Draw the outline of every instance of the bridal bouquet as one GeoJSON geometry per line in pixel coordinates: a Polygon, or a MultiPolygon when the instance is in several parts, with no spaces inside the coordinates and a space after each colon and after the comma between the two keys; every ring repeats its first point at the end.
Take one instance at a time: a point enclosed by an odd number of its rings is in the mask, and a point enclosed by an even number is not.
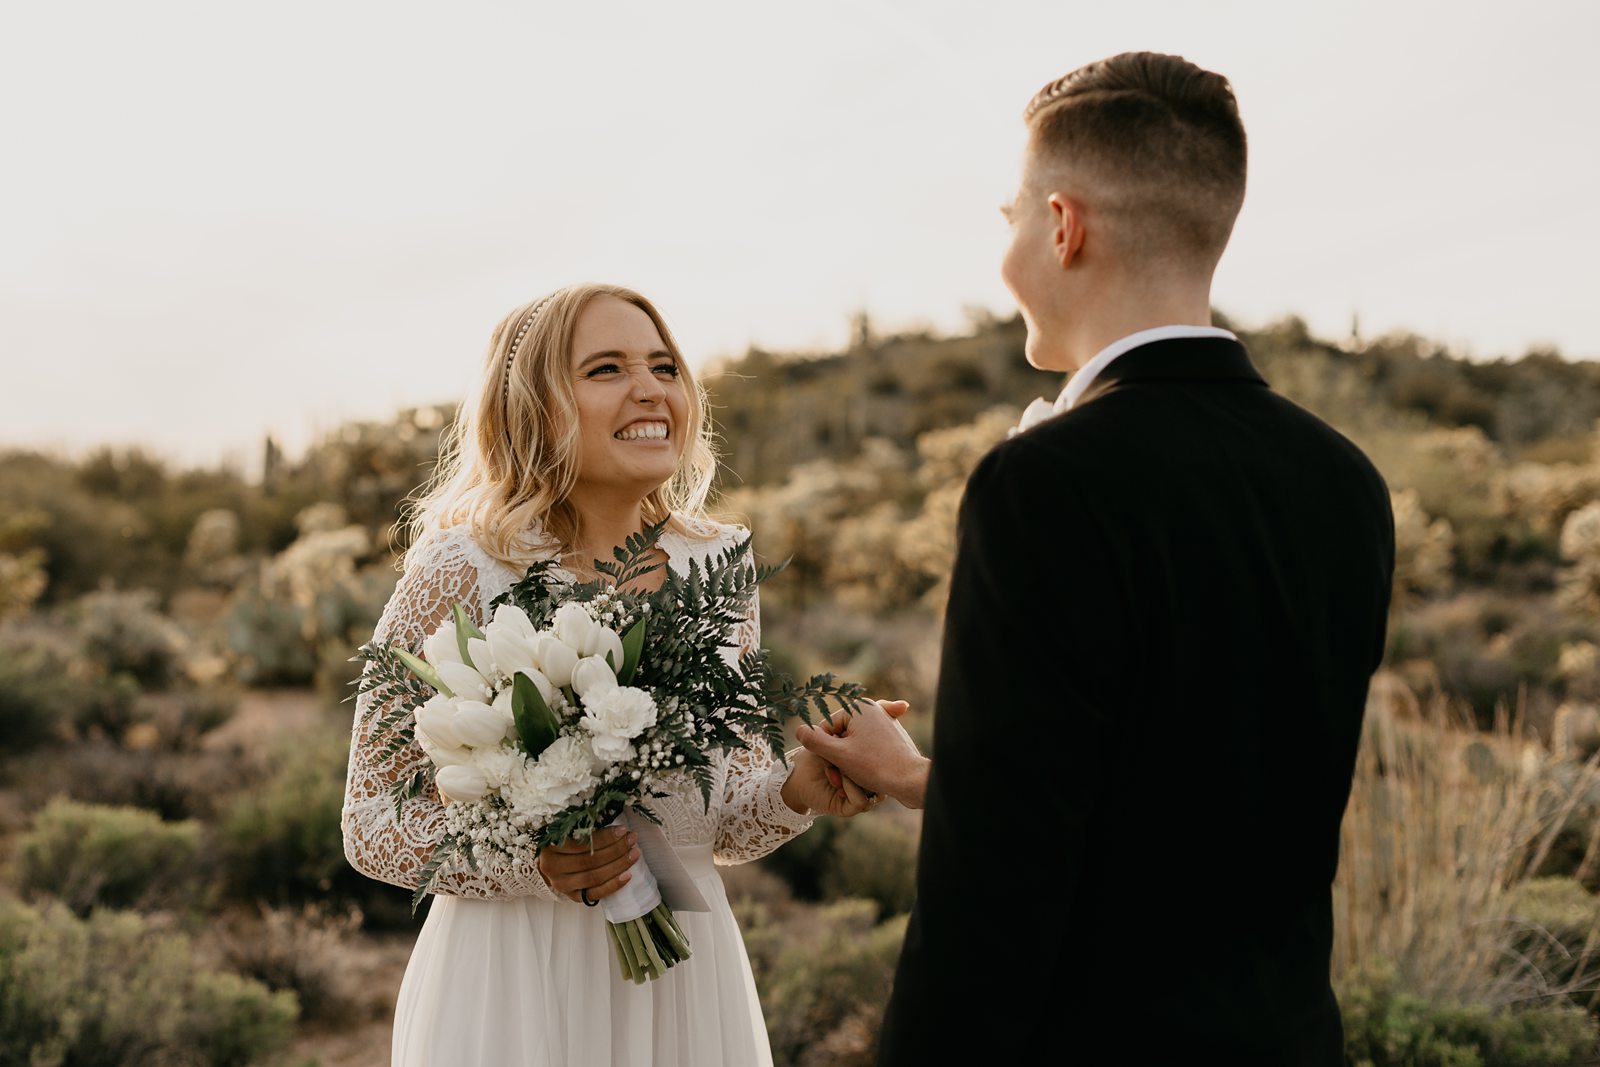
{"type": "MultiPolygon", "coordinates": [[[[391,790],[396,809],[432,786],[446,803],[446,831],[425,865],[412,904],[418,905],[446,864],[460,860],[474,868],[485,859],[519,874],[531,872],[539,849],[574,838],[585,840],[629,811],[658,823],[645,800],[658,795],[665,775],[689,775],[709,808],[715,756],[764,742],[782,759],[782,721],[835,703],[846,712],[863,690],[821,674],[800,685],[771,671],[763,649],[729,657],[757,584],[781,570],[752,564],[748,539],[681,575],[669,569],[660,590],[647,594],[626,592],[624,587],[661,566],[647,561],[665,523],[654,525],[615,550],[615,562],[595,561],[600,580],[573,585],[554,580],[551,560],[533,564],[525,577],[492,603],[492,617],[480,630],[457,603],[449,619],[423,641],[420,657],[399,647],[363,646],[356,658],[371,662],[358,690],[399,698],[375,726],[370,740],[392,755],[415,741],[430,762],[391,790]]],[[[655,978],[690,954],[687,942],[642,858],[624,889],[602,900],[622,973],[636,983],[655,978]]]]}

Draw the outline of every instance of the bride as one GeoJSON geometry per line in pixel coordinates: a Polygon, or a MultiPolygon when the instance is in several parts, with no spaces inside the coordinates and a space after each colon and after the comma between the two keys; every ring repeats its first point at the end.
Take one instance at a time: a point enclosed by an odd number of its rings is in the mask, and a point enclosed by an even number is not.
{"type": "MultiPolygon", "coordinates": [[[[657,1067],[743,1067],[772,1060],[744,945],[714,866],[756,860],[807,828],[818,814],[853,816],[872,802],[847,779],[834,787],[820,758],[798,749],[784,765],[761,743],[719,760],[709,811],[696,784],[685,775],[652,808],[710,911],[676,913],[693,955],[656,980],[635,986],[621,976],[598,901],[621,888],[639,851],[621,827],[541,852],[536,874],[516,875],[489,867],[442,872],[398,995],[391,1052],[394,1065],[653,1064],[657,1067]]],[[[376,626],[375,641],[415,649],[459,601],[480,626],[488,605],[538,559],[556,559],[560,581],[592,580],[592,563],[650,522],[672,518],[657,547],[657,559],[681,571],[749,535],[744,529],[708,521],[700,512],[715,469],[702,396],[660,314],[642,295],[615,286],[579,284],[507,315],[492,337],[476,402],[465,402],[434,478],[416,503],[404,573],[376,626]]],[[[386,708],[374,693],[357,702],[342,824],[346,854],[354,867],[373,878],[412,888],[445,824],[437,796],[411,799],[397,816],[388,790],[426,760],[414,743],[390,758],[368,735],[386,708]]],[[[736,636],[741,652],[759,645],[759,622],[755,606],[736,636]]],[[[643,579],[645,589],[660,587],[660,570],[643,579]]]]}

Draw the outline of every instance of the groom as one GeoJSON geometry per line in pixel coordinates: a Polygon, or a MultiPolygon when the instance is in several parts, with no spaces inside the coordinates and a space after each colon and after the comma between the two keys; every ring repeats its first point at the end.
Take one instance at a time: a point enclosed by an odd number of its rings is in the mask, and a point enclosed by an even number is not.
{"type": "Polygon", "coordinates": [[[1395,550],[1386,484],[1354,444],[1268,388],[1234,335],[1210,325],[1210,283],[1245,193],[1246,139],[1228,81],[1176,57],[1139,53],[1094,62],[1045,87],[1025,109],[1028,139],[1019,194],[1005,210],[1014,234],[1002,271],[1028,325],[1027,360],[1038,369],[1074,372],[1053,416],[990,451],[967,483],[948,608],[929,774],[875,707],[841,739],[810,731],[806,742],[866,786],[926,793],[916,898],[881,1038],[882,1065],[942,1063],[954,1047],[980,1047],[980,1063],[1322,1065],[1343,1064],[1341,1018],[1329,982],[1332,883],[1368,684],[1382,656],[1395,550]]]}

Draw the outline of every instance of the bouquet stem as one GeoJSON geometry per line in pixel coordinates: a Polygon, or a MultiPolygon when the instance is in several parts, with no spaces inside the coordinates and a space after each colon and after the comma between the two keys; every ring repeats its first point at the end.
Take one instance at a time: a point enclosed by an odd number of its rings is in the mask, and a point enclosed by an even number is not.
{"type": "Polygon", "coordinates": [[[690,957],[688,941],[668,907],[663,902],[645,915],[627,922],[608,924],[623,977],[637,984],[661,977],[668,969],[690,957]]]}

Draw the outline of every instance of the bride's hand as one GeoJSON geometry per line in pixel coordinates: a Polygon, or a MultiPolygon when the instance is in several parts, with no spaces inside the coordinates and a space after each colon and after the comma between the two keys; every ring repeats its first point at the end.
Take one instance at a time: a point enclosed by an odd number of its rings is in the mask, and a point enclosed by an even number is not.
{"type": "Polygon", "coordinates": [[[631,878],[630,869],[641,853],[634,845],[638,838],[624,827],[604,827],[594,834],[591,842],[572,838],[558,845],[547,846],[538,855],[538,867],[546,882],[558,893],[576,902],[583,903],[586,889],[587,902],[596,902],[616,892],[631,878]]]}
{"type": "Polygon", "coordinates": [[[840,817],[849,817],[868,810],[877,802],[877,798],[846,778],[834,785],[827,773],[832,767],[823,759],[804,749],[798,749],[788,756],[792,769],[782,791],[783,799],[791,809],[801,813],[812,812],[840,817]]]}

